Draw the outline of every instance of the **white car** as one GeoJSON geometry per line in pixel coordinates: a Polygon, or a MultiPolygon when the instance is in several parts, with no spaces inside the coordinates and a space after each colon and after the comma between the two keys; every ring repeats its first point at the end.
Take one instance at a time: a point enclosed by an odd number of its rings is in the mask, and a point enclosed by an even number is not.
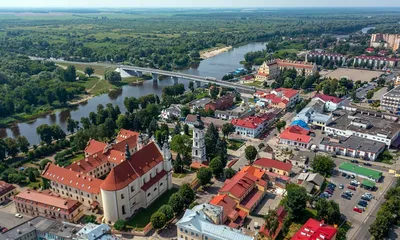
{"type": "Polygon", "coordinates": [[[14,217],[18,218],[22,218],[24,217],[20,214],[18,213],[14,215],[16,216],[14,217]]]}

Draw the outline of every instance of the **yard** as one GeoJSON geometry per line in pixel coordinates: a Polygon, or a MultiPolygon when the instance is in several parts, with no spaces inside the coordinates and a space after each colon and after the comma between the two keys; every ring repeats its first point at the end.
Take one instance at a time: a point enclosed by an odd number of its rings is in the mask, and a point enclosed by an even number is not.
{"type": "Polygon", "coordinates": [[[138,230],[140,230],[144,228],[150,221],[151,215],[157,211],[162,205],[167,204],[169,199],[171,195],[177,192],[179,190],[176,188],[172,188],[156,199],[149,207],[145,209],[141,209],[130,219],[126,222],[127,229],[128,228],[134,228],[138,230]]]}
{"type": "Polygon", "coordinates": [[[244,143],[246,141],[234,139],[229,139],[228,142],[228,149],[233,150],[234,150],[234,151],[239,149],[244,143]]]}

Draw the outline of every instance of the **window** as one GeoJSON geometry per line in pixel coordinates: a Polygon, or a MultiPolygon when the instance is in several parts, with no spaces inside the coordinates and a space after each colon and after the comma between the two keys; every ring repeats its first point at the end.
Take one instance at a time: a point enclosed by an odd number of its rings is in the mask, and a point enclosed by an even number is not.
{"type": "Polygon", "coordinates": [[[198,137],[198,133],[196,133],[195,135],[196,139],[198,137]]]}
{"type": "Polygon", "coordinates": [[[147,197],[149,197],[151,193],[149,193],[148,192],[147,197]]]}
{"type": "Polygon", "coordinates": [[[121,194],[121,199],[124,199],[124,194],[121,194]]]}
{"type": "Polygon", "coordinates": [[[208,240],[208,238],[209,237],[205,236],[205,240],[208,240]]]}
{"type": "Polygon", "coordinates": [[[89,193],[88,195],[87,193],[87,197],[90,197],[89,193]]]}
{"type": "Polygon", "coordinates": [[[156,189],[158,188],[154,188],[154,191],[158,190],[156,189]]]}
{"type": "Polygon", "coordinates": [[[131,186],[131,192],[134,192],[134,188],[135,187],[131,186]]]}
{"type": "Polygon", "coordinates": [[[126,206],[122,205],[122,214],[125,215],[126,214],[125,207],[126,206]]]}
{"type": "Polygon", "coordinates": [[[81,192],[82,197],[83,196],[83,192],[81,192]]]}

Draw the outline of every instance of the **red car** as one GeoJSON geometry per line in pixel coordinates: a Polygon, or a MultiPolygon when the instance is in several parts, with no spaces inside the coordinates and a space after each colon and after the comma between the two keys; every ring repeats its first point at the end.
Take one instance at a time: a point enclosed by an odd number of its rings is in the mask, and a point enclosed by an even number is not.
{"type": "Polygon", "coordinates": [[[355,208],[354,206],[353,211],[359,212],[357,213],[362,213],[363,212],[362,209],[360,209],[356,207],[355,208]]]}
{"type": "Polygon", "coordinates": [[[348,187],[347,185],[347,188],[352,190],[356,191],[356,188],[353,186],[349,185],[348,187]]]}

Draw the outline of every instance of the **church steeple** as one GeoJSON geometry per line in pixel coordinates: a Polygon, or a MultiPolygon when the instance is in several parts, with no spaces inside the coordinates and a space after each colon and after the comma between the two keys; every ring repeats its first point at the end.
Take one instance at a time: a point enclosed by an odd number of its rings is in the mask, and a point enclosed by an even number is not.
{"type": "Polygon", "coordinates": [[[129,146],[128,143],[126,143],[125,148],[125,159],[128,160],[129,159],[131,155],[129,150],[129,146]]]}

